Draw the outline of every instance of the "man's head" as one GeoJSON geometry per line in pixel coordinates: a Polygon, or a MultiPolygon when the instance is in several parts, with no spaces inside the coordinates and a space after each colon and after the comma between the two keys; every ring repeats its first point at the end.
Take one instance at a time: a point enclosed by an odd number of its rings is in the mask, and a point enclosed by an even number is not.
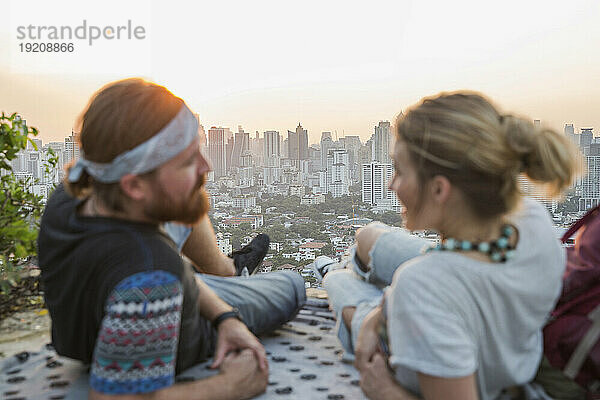
{"type": "Polygon", "coordinates": [[[142,201],[144,215],[154,221],[178,221],[183,223],[192,224],[196,222],[208,212],[209,206],[208,195],[204,189],[205,175],[211,168],[200,150],[200,141],[196,139],[182,152],[158,168],[149,176],[136,184],[128,179],[133,179],[124,176],[122,185],[124,191],[134,198],[139,193],[139,200],[142,201]],[[143,189],[138,192],[136,188],[143,189]]]}
{"type": "Polygon", "coordinates": [[[139,79],[127,79],[109,84],[95,94],[81,117],[79,141],[84,158],[79,163],[71,165],[65,181],[67,189],[78,198],[93,194],[111,211],[123,213],[134,203],[149,221],[175,220],[188,223],[196,222],[208,209],[207,195],[202,187],[204,180],[203,175],[211,169],[201,153],[196,120],[183,101],[161,86],[139,79]]]}

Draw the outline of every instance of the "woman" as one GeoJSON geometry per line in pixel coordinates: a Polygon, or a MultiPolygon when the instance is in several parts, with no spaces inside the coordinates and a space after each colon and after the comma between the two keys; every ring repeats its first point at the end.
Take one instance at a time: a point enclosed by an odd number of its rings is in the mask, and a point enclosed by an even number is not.
{"type": "Polygon", "coordinates": [[[533,378],[542,355],[542,327],[560,292],[565,256],[554,234],[548,212],[534,200],[521,198],[517,179],[523,173],[533,181],[547,184],[552,194],[557,195],[571,184],[576,171],[577,151],[565,137],[551,130],[536,127],[528,120],[500,113],[487,99],[477,93],[457,92],[427,98],[398,118],[395,125],[396,141],[393,153],[395,174],[390,186],[404,206],[403,218],[409,230],[435,230],[443,240],[437,247],[421,250],[428,243],[401,231],[371,224],[358,232],[354,271],[347,268],[329,272],[324,279],[331,305],[338,316],[340,341],[349,353],[355,352],[355,364],[361,373],[361,386],[368,397],[375,399],[410,399],[421,396],[427,399],[495,399],[505,387],[526,383],[533,378]],[[382,289],[393,274],[391,285],[384,296],[382,289]]]}

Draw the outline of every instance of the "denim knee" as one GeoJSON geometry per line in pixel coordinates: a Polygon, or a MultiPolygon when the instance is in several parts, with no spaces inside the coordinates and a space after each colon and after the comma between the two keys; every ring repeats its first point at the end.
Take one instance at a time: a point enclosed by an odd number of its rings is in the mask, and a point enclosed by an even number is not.
{"type": "Polygon", "coordinates": [[[289,271],[276,271],[272,273],[280,274],[290,281],[291,284],[294,289],[295,296],[298,310],[306,303],[306,295],[305,282],[301,275],[295,272],[289,271]]]}

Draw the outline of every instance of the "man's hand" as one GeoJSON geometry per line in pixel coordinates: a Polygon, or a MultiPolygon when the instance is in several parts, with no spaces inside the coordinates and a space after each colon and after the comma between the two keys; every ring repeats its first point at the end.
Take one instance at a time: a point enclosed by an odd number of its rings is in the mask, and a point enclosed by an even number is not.
{"type": "Polygon", "coordinates": [[[225,320],[219,325],[217,343],[214,360],[210,368],[218,368],[223,362],[227,354],[233,351],[248,349],[254,353],[260,370],[264,372],[268,372],[268,364],[264,347],[252,333],[247,328],[242,322],[234,318],[230,318],[225,320]]]}
{"type": "Polygon", "coordinates": [[[226,378],[227,383],[233,390],[233,398],[251,398],[265,391],[268,383],[268,370],[257,369],[258,363],[254,353],[249,348],[238,353],[236,352],[229,353],[223,360],[221,367],[221,372],[226,378]]]}
{"type": "Polygon", "coordinates": [[[381,319],[381,307],[377,307],[368,314],[364,319],[359,332],[355,352],[355,366],[362,374],[362,370],[367,367],[372,358],[379,350],[379,336],[377,332],[377,327],[381,319]]]}

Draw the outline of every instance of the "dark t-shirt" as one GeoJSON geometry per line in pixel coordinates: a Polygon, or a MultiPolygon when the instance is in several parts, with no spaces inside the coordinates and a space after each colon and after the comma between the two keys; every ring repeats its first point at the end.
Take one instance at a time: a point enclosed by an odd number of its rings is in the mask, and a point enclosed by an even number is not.
{"type": "MultiPolygon", "coordinates": [[[[176,361],[176,372],[181,371],[208,357],[212,331],[209,323],[200,316],[197,304],[198,290],[192,266],[181,258],[175,245],[162,231],[158,225],[101,217],[85,217],[77,215],[76,210],[81,201],[68,195],[61,184],[48,201],[42,220],[38,242],[40,267],[46,302],[52,319],[52,336],[53,344],[59,354],[88,363],[92,362],[96,342],[107,311],[107,305],[114,301],[114,293],[118,293],[117,285],[127,284],[127,279],[145,273],[158,271],[172,277],[184,294],[181,304],[176,361]]],[[[126,305],[128,299],[121,299],[126,305]]]]}

